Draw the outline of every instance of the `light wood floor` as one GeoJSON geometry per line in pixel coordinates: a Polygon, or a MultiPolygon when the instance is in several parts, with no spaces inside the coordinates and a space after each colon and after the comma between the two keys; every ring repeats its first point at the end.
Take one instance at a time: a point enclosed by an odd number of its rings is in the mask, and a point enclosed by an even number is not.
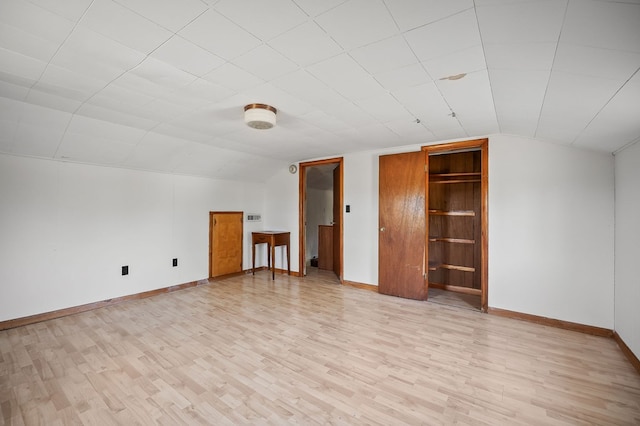
{"type": "Polygon", "coordinates": [[[533,324],[439,304],[400,299],[337,284],[331,273],[319,272],[303,280],[278,274],[273,282],[267,270],[253,276],[249,275],[0,332],[0,422],[7,424],[166,424],[438,424],[511,425],[640,424],[640,378],[613,340],[533,324]]]}

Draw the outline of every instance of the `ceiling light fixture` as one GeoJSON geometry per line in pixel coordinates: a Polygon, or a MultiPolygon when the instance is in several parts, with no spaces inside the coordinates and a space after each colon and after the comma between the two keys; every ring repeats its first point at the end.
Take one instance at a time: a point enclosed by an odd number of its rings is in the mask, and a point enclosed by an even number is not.
{"type": "Polygon", "coordinates": [[[277,109],[271,106],[264,104],[255,103],[253,104],[249,104],[244,107],[244,120],[247,125],[255,129],[269,129],[275,126],[277,109]]]}

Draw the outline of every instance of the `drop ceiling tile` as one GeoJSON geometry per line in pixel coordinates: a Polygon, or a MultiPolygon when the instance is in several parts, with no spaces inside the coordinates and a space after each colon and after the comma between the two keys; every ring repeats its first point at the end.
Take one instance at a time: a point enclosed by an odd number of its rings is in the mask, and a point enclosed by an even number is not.
{"type": "Polygon", "coordinates": [[[403,120],[410,122],[414,121],[412,114],[408,111],[393,97],[388,93],[383,94],[383,95],[371,98],[368,98],[355,102],[362,110],[369,114],[381,123],[403,120]]]}
{"type": "Polygon", "coordinates": [[[500,70],[490,70],[491,84],[497,117],[501,132],[511,134],[534,137],[551,71],[539,70],[528,71],[524,70],[500,70]]]}
{"type": "Polygon", "coordinates": [[[0,2],[0,22],[6,25],[11,26],[54,44],[60,44],[68,35],[73,27],[74,23],[68,20],[26,1],[14,0],[4,0],[0,2]]]}
{"type": "Polygon", "coordinates": [[[198,79],[181,89],[181,94],[204,100],[208,103],[213,102],[217,102],[229,98],[237,93],[233,90],[203,79],[198,79]]]}
{"type": "Polygon", "coordinates": [[[454,53],[423,62],[424,66],[428,73],[436,79],[439,79],[464,73],[473,73],[481,70],[486,69],[485,58],[482,46],[478,45],[470,48],[461,50],[454,53]]]}
{"type": "Polygon", "coordinates": [[[165,28],[173,32],[177,32],[194,19],[205,11],[208,8],[198,0],[181,0],[177,2],[169,0],[114,0],[119,4],[127,8],[165,28]]]}
{"type": "Polygon", "coordinates": [[[318,63],[307,68],[309,72],[347,98],[351,100],[355,100],[382,95],[386,92],[378,82],[347,54],[343,54],[318,63]]]}
{"type": "Polygon", "coordinates": [[[8,98],[16,100],[24,100],[28,94],[29,88],[21,85],[17,85],[10,82],[5,82],[2,75],[0,73],[0,98],[8,98]]]}
{"type": "Polygon", "coordinates": [[[227,63],[206,74],[203,78],[211,82],[228,88],[237,91],[245,90],[264,83],[264,80],[250,73],[231,63],[227,63]]]}
{"type": "Polygon", "coordinates": [[[402,36],[396,36],[355,49],[350,52],[350,56],[354,58],[361,66],[371,74],[375,74],[389,71],[416,63],[418,60],[402,36]]]}
{"type": "Polygon", "coordinates": [[[225,17],[213,10],[209,10],[192,22],[179,32],[179,35],[214,54],[228,60],[233,59],[260,45],[261,41],[253,35],[242,28],[225,17]]]}
{"type": "Polygon", "coordinates": [[[569,144],[574,141],[588,124],[597,114],[602,107],[612,98],[620,86],[616,81],[554,71],[551,75],[541,114],[540,122],[535,136],[569,144]]]}
{"type": "Polygon", "coordinates": [[[145,55],[140,52],[125,46],[100,34],[83,27],[77,26],[51,61],[52,64],[99,79],[110,81],[132,68],[144,60],[145,55]]]}
{"type": "Polygon", "coordinates": [[[127,107],[139,108],[155,99],[154,97],[143,94],[143,93],[131,90],[116,84],[110,84],[86,102],[94,105],[116,110],[123,109],[121,110],[127,111],[127,107]]]}
{"type": "Polygon", "coordinates": [[[134,145],[115,140],[93,135],[90,138],[83,134],[67,132],[64,136],[56,154],[56,158],[92,164],[113,165],[121,164],[128,157],[130,152],[134,149],[134,145]]]}
{"type": "Polygon", "coordinates": [[[454,52],[470,48],[481,44],[481,40],[475,13],[472,9],[416,29],[410,31],[405,33],[405,37],[410,46],[421,61],[426,61],[443,56],[449,55],[454,52]]]}
{"type": "Polygon", "coordinates": [[[31,33],[27,32],[15,27],[0,23],[0,47],[44,62],[48,62],[59,47],[59,43],[39,37],[31,33]]]}
{"type": "Polygon", "coordinates": [[[316,0],[294,0],[297,5],[308,15],[312,17],[316,16],[329,10],[341,4],[346,2],[348,0],[326,0],[320,2],[316,0]]]}
{"type": "Polygon", "coordinates": [[[554,0],[526,2],[477,7],[476,11],[482,37],[484,43],[503,43],[507,41],[511,43],[557,42],[563,22],[567,2],[554,0]]]}
{"type": "Polygon", "coordinates": [[[19,107],[14,104],[13,108],[17,109],[19,116],[19,122],[33,126],[37,126],[49,128],[56,132],[59,131],[63,131],[67,126],[72,116],[72,114],[53,109],[26,103],[21,103],[19,107]]]}
{"type": "Polygon", "coordinates": [[[405,88],[392,92],[393,96],[397,99],[412,113],[414,117],[419,118],[423,124],[433,123],[437,120],[442,120],[452,112],[433,81],[419,86],[405,88]]]}
{"type": "Polygon", "coordinates": [[[398,29],[383,2],[379,0],[350,0],[324,13],[316,18],[316,22],[345,49],[351,49],[375,42],[398,34],[398,29]]]}
{"type": "Polygon", "coordinates": [[[120,141],[124,143],[134,144],[141,140],[145,135],[147,131],[132,127],[92,118],[80,115],[74,115],[67,128],[67,132],[87,136],[99,135],[106,139],[111,139],[120,141]]]}
{"type": "Polygon", "coordinates": [[[144,106],[146,117],[156,122],[162,122],[171,121],[189,113],[191,109],[178,104],[160,99],[155,99],[144,106]]]}
{"type": "Polygon", "coordinates": [[[14,136],[15,140],[11,153],[19,155],[34,156],[38,157],[53,158],[62,137],[64,133],[64,129],[59,129],[34,125],[20,124],[14,136]]]}
{"type": "Polygon", "coordinates": [[[81,101],[65,97],[49,91],[40,91],[41,87],[35,85],[24,100],[30,103],[41,106],[67,112],[74,112],[82,105],[81,101]]]}
{"type": "Polygon", "coordinates": [[[386,0],[385,2],[398,25],[403,32],[443,19],[463,11],[474,7],[474,0],[451,0],[447,1],[433,0],[386,0]]]}
{"type": "Polygon", "coordinates": [[[330,132],[334,132],[344,130],[348,128],[347,124],[343,121],[323,111],[317,110],[313,110],[308,113],[300,117],[301,119],[315,127],[320,128],[326,131],[330,132]]]}
{"type": "Polygon", "coordinates": [[[161,97],[166,94],[167,90],[168,89],[151,81],[138,74],[130,72],[128,72],[116,78],[110,85],[117,87],[126,89],[130,91],[139,93],[143,95],[155,98],[161,97]]]}
{"type": "Polygon", "coordinates": [[[30,101],[31,97],[31,93],[38,92],[45,93],[60,98],[62,98],[81,103],[84,102],[91,97],[92,93],[76,88],[69,87],[65,85],[60,85],[40,80],[31,88],[30,95],[26,98],[30,101]]]}
{"type": "Polygon", "coordinates": [[[635,74],[633,78],[623,87],[616,94],[589,124],[576,140],[574,144],[575,146],[609,152],[614,152],[639,139],[640,139],[640,123],[638,119],[638,111],[640,111],[640,74],[635,74]]]}
{"type": "Polygon", "coordinates": [[[110,123],[116,124],[133,128],[138,129],[148,130],[157,125],[157,122],[151,119],[137,116],[121,112],[120,110],[115,110],[85,103],[80,106],[77,110],[77,114],[85,117],[92,118],[110,123]]]}
{"type": "Polygon", "coordinates": [[[64,87],[66,91],[78,92],[78,97],[68,96],[73,99],[77,99],[83,101],[89,98],[107,85],[107,82],[89,77],[84,75],[67,70],[67,69],[50,64],[42,75],[37,85],[44,83],[52,86],[60,87],[64,87]]]}
{"type": "Polygon", "coordinates": [[[580,44],[598,48],[622,50],[630,52],[640,52],[640,4],[631,4],[620,2],[601,2],[589,0],[577,2],[570,2],[566,14],[565,22],[560,41],[564,43],[580,44]]]}
{"type": "Polygon", "coordinates": [[[285,56],[300,65],[304,66],[312,64],[342,53],[342,48],[323,30],[314,22],[311,21],[303,24],[271,40],[269,45],[285,56]]]}
{"type": "Polygon", "coordinates": [[[377,74],[373,77],[387,90],[394,91],[404,88],[421,85],[432,81],[433,79],[424,68],[422,64],[418,63],[401,68],[395,69],[391,71],[377,74]]]}
{"type": "Polygon", "coordinates": [[[364,111],[363,109],[351,102],[344,102],[333,107],[328,113],[350,126],[354,128],[375,124],[376,120],[373,116],[364,111]]]}
{"type": "Polygon", "coordinates": [[[330,110],[336,105],[343,103],[345,99],[331,88],[304,70],[299,70],[273,81],[274,85],[295,97],[302,99],[323,110],[330,110]]]}
{"type": "Polygon", "coordinates": [[[267,45],[262,45],[233,60],[233,63],[247,72],[249,72],[267,81],[274,79],[297,69],[298,66],[267,45]]]}
{"type": "Polygon", "coordinates": [[[432,132],[425,127],[422,123],[418,123],[414,120],[409,120],[404,119],[385,123],[385,126],[400,137],[406,144],[421,143],[432,140],[436,137],[432,132]]]}
{"type": "Polygon", "coordinates": [[[188,41],[178,35],[174,36],[152,53],[151,56],[175,67],[181,70],[200,77],[204,75],[225,63],[223,59],[188,41]]]}
{"type": "Polygon", "coordinates": [[[65,18],[73,22],[77,22],[81,18],[92,2],[92,0],[69,0],[61,1],[39,0],[28,0],[32,3],[48,11],[65,18]]]}
{"type": "Polygon", "coordinates": [[[171,37],[172,33],[149,20],[128,9],[109,0],[95,0],[80,22],[82,26],[99,33],[124,45],[144,53],[148,54],[171,37]]]}
{"type": "Polygon", "coordinates": [[[556,42],[547,42],[545,43],[508,43],[494,44],[484,43],[484,49],[486,62],[489,69],[531,70],[545,70],[550,71],[553,64],[557,46],[556,42]]]}
{"type": "Polygon", "coordinates": [[[180,139],[149,132],[142,139],[133,149],[128,156],[122,163],[123,166],[139,169],[151,170],[169,172],[174,171],[182,159],[181,157],[187,155],[190,149],[190,142],[180,139]]]}
{"type": "Polygon", "coordinates": [[[152,129],[154,132],[178,138],[192,141],[197,142],[205,142],[212,138],[212,135],[207,134],[187,128],[182,126],[178,126],[171,123],[162,123],[152,129]]]}
{"type": "Polygon", "coordinates": [[[23,80],[28,79],[36,82],[46,67],[46,63],[30,57],[22,55],[0,47],[0,73],[5,73],[11,76],[15,76],[23,80]]]}
{"type": "Polygon", "coordinates": [[[451,80],[437,81],[436,84],[449,105],[456,114],[456,117],[462,126],[469,135],[494,133],[499,132],[489,78],[487,71],[483,70],[478,72],[472,73],[459,80],[449,81],[451,80]]]}
{"type": "Polygon", "coordinates": [[[269,40],[274,37],[281,34],[302,23],[307,19],[305,13],[300,10],[292,0],[273,0],[266,2],[262,0],[246,0],[242,2],[238,2],[235,0],[222,0],[214,5],[217,11],[262,40],[269,40]]]}
{"type": "Polygon", "coordinates": [[[148,56],[144,61],[131,70],[128,74],[137,76],[156,85],[165,89],[165,91],[176,89],[186,86],[195,81],[197,77],[193,75],[157,59],[148,56]]]}
{"type": "Polygon", "coordinates": [[[556,58],[554,62],[554,71],[564,72],[604,78],[620,81],[622,83],[628,80],[640,67],[640,53],[636,53],[616,50],[596,48],[580,45],[576,45],[565,43],[559,43],[556,58]]]}

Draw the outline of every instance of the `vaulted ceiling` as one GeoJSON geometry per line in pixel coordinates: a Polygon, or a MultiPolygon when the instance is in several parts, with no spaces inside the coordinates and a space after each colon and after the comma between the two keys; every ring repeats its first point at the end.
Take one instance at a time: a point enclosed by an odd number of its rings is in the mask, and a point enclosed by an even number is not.
{"type": "Polygon", "coordinates": [[[270,177],[276,169],[297,161],[358,151],[500,133],[511,134],[612,153],[640,138],[640,1],[570,0],[153,0],[1,0],[0,5],[0,152],[75,162],[220,178],[260,180],[270,177]],[[243,106],[256,101],[277,107],[277,126],[269,130],[251,129],[243,123],[243,106]]]}

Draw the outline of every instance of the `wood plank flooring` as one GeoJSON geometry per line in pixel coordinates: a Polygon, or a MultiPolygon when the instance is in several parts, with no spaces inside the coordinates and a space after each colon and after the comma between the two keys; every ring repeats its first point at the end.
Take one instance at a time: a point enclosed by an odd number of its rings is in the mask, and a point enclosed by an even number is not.
{"type": "Polygon", "coordinates": [[[511,425],[640,424],[640,377],[612,340],[433,303],[396,298],[338,284],[331,272],[320,272],[304,279],[279,274],[273,282],[266,270],[166,294],[0,332],[0,423],[13,425],[226,424],[428,424],[511,425]]]}

